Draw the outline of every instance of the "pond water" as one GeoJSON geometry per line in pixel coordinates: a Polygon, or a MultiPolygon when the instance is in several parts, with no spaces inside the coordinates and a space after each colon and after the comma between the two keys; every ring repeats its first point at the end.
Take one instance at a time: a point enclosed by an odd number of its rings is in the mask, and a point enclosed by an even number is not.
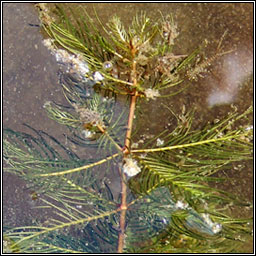
{"type": "MultiPolygon", "coordinates": [[[[253,60],[253,3],[245,3],[135,3],[102,3],[100,4],[83,4],[86,10],[93,16],[93,6],[104,24],[114,14],[120,16],[125,24],[129,24],[134,14],[141,10],[145,10],[152,19],[158,19],[161,11],[164,16],[171,13],[179,29],[179,36],[176,42],[174,52],[178,54],[186,54],[191,52],[207,39],[208,45],[205,53],[209,58],[214,55],[219,41],[226,30],[227,32],[222,44],[224,51],[233,51],[229,54],[223,55],[212,64],[212,73],[207,73],[204,77],[190,84],[189,89],[176,96],[167,99],[163,98],[161,102],[178,114],[185,107],[186,111],[196,106],[195,127],[200,127],[208,121],[223,117],[231,110],[230,104],[232,103],[242,112],[253,103],[253,84],[252,80],[253,60]]],[[[63,135],[67,131],[64,127],[49,119],[43,109],[44,103],[50,100],[61,103],[65,102],[58,81],[57,73],[59,68],[54,58],[42,43],[43,37],[37,25],[39,20],[32,4],[24,3],[4,3],[3,8],[3,125],[18,131],[30,132],[21,124],[26,123],[37,129],[45,131],[61,141],[65,139],[63,135]]],[[[13,175],[3,174],[3,214],[4,221],[14,225],[24,225],[35,215],[39,216],[41,212],[30,209],[33,204],[30,194],[26,189],[26,184],[13,175]]],[[[143,113],[148,118],[143,118],[143,123],[137,122],[141,127],[140,134],[155,134],[166,128],[173,129],[169,110],[162,105],[149,102],[142,105],[143,113]]],[[[236,167],[226,174],[229,178],[234,178],[233,183],[222,184],[220,188],[236,193],[249,200],[253,201],[253,166],[252,162],[241,163],[238,172],[236,167]]],[[[247,252],[252,251],[252,243],[248,244],[243,249],[247,252]]],[[[251,210],[244,210],[242,214],[244,217],[251,216],[251,210]]],[[[69,4],[77,9],[81,7],[77,4],[69,4]]]]}

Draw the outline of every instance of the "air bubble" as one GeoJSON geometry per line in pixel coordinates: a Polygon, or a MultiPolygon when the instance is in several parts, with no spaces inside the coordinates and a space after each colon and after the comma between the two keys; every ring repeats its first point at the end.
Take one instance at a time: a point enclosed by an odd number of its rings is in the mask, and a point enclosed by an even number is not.
{"type": "Polygon", "coordinates": [[[111,71],[113,68],[113,64],[109,61],[107,61],[103,63],[103,69],[106,71],[111,71]]]}

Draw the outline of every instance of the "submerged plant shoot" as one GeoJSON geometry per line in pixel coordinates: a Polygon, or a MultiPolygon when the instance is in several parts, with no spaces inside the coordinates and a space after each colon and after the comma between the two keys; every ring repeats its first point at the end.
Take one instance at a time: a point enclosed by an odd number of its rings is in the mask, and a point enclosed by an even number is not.
{"type": "Polygon", "coordinates": [[[252,107],[240,114],[234,107],[232,113],[222,120],[210,122],[201,129],[197,129],[193,127],[194,109],[180,113],[170,112],[177,124],[173,130],[167,129],[153,136],[144,136],[142,141],[138,141],[139,128],[134,117],[143,109],[143,101],[159,104],[161,98],[166,97],[171,101],[173,96],[184,90],[191,90],[186,81],[196,81],[215,59],[231,52],[222,50],[222,42],[225,38],[225,32],[216,48],[216,54],[207,59],[199,58],[202,45],[187,54],[176,54],[174,48],[179,32],[178,26],[171,14],[165,17],[159,12],[159,20],[152,20],[143,12],[136,14],[129,27],[125,27],[118,16],[111,17],[108,23],[103,24],[96,12],[89,15],[85,10],[75,13],[62,4],[48,4],[39,3],[37,7],[42,27],[47,37],[43,43],[55,57],[60,67],[58,77],[67,104],[45,101],[44,108],[49,118],[68,128],[67,141],[75,147],[76,152],[43,131],[38,131],[27,125],[31,130],[31,134],[5,129],[4,134],[3,155],[7,165],[6,171],[16,174],[27,182],[34,192],[33,197],[38,203],[42,213],[46,209],[51,212],[51,218],[42,223],[32,223],[26,226],[14,227],[7,226],[4,233],[5,251],[15,253],[184,253],[221,253],[236,252],[239,247],[251,234],[251,219],[245,219],[230,215],[229,207],[250,207],[251,203],[242,198],[212,186],[212,182],[221,182],[226,178],[215,175],[222,170],[230,168],[232,163],[252,159],[252,128],[248,123],[248,117],[252,115],[252,107]],[[116,187],[105,182],[105,177],[112,172],[120,185],[116,187]],[[92,152],[86,157],[86,152],[92,152]]]}

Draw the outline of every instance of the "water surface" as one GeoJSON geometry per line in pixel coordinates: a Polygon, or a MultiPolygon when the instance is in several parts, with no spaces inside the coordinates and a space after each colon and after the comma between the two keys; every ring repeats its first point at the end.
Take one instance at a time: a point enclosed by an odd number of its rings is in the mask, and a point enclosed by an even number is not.
{"type": "MultiPolygon", "coordinates": [[[[253,98],[253,85],[251,75],[252,70],[253,30],[253,3],[139,3],[112,3],[88,4],[82,5],[93,16],[93,5],[104,24],[114,14],[120,16],[125,24],[130,24],[134,14],[142,10],[147,12],[152,19],[159,19],[161,10],[163,15],[171,13],[178,25],[180,34],[177,40],[174,50],[175,54],[189,54],[207,39],[208,45],[204,54],[209,57],[215,54],[219,40],[225,31],[227,31],[223,44],[224,51],[234,50],[232,53],[222,56],[213,63],[211,73],[207,73],[197,81],[191,82],[189,89],[178,95],[167,99],[163,98],[159,103],[163,103],[179,114],[184,106],[186,110],[196,107],[195,127],[199,128],[209,120],[224,117],[231,109],[230,104],[232,103],[242,112],[252,104],[253,98]],[[215,105],[218,95],[224,97],[220,105],[215,105]],[[215,99],[210,100],[211,95],[216,95],[215,99]]],[[[44,101],[53,100],[60,103],[65,102],[57,78],[58,67],[54,58],[42,43],[43,37],[38,27],[28,24],[40,24],[32,4],[24,3],[4,3],[3,8],[3,125],[19,131],[30,132],[21,123],[29,123],[33,128],[43,130],[64,142],[66,129],[48,118],[43,108],[44,101]]],[[[26,188],[26,184],[13,175],[3,174],[3,205],[4,221],[14,225],[25,225],[35,215],[40,219],[40,213],[32,209],[33,203],[30,194],[26,188]]],[[[143,104],[144,116],[136,123],[141,126],[140,134],[156,134],[166,128],[173,130],[172,117],[168,109],[154,101],[143,104]]],[[[229,181],[220,186],[224,189],[239,194],[249,200],[253,199],[253,174],[252,162],[240,163],[240,168],[234,168],[223,174],[233,179],[232,185],[229,181]]],[[[244,218],[252,214],[251,209],[242,211],[244,218]]],[[[251,249],[251,244],[243,249],[248,253],[251,249]]],[[[79,4],[69,4],[73,7],[80,8],[79,4]]]]}

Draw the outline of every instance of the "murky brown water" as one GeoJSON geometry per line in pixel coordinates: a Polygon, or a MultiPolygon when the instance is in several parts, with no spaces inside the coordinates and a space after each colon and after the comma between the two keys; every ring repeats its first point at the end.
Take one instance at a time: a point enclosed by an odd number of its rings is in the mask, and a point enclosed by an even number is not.
{"type": "MultiPolygon", "coordinates": [[[[231,109],[229,104],[209,107],[214,101],[214,94],[218,99],[219,92],[228,96],[223,100],[232,101],[241,112],[251,105],[253,100],[253,82],[246,77],[252,70],[253,26],[253,4],[249,3],[183,3],[179,4],[175,3],[126,3],[118,4],[103,3],[99,4],[82,4],[92,16],[94,6],[103,23],[107,21],[111,15],[116,14],[121,17],[124,23],[129,24],[136,11],[145,10],[152,19],[159,18],[160,10],[164,15],[172,13],[180,31],[174,51],[177,54],[186,54],[191,52],[206,39],[210,43],[206,50],[206,55],[210,57],[215,53],[218,41],[226,30],[228,31],[223,42],[224,51],[234,50],[231,54],[220,57],[213,65],[213,72],[191,84],[188,90],[171,98],[160,100],[166,105],[172,108],[174,112],[179,113],[185,104],[186,109],[197,108],[195,126],[199,127],[207,121],[225,116],[231,109]],[[239,74],[234,76],[232,70],[241,70],[239,74]],[[232,56],[231,60],[226,58],[232,56]],[[246,78],[247,82],[242,81],[246,78]]],[[[28,132],[27,128],[23,127],[21,123],[28,123],[34,128],[43,130],[63,141],[66,130],[63,126],[57,124],[52,120],[48,119],[43,108],[44,101],[51,100],[58,102],[64,102],[63,96],[58,83],[57,73],[58,67],[54,58],[42,44],[42,36],[38,28],[27,24],[40,24],[37,15],[31,4],[23,3],[4,3],[3,10],[3,123],[5,127],[9,127],[16,130],[28,132]]],[[[33,214],[31,207],[31,199],[24,183],[13,175],[3,174],[3,205],[4,221],[14,225],[26,224],[33,214]]],[[[170,112],[160,104],[154,104],[150,102],[143,105],[144,113],[148,118],[143,118],[141,133],[151,133],[155,134],[167,127],[172,128],[170,112]]],[[[224,184],[222,188],[239,194],[249,200],[253,200],[253,170],[252,161],[243,164],[239,171],[232,169],[227,176],[235,178],[233,183],[224,184]]],[[[244,216],[252,215],[251,211],[244,211],[244,216]]],[[[77,8],[78,4],[71,4],[77,8]]]]}

